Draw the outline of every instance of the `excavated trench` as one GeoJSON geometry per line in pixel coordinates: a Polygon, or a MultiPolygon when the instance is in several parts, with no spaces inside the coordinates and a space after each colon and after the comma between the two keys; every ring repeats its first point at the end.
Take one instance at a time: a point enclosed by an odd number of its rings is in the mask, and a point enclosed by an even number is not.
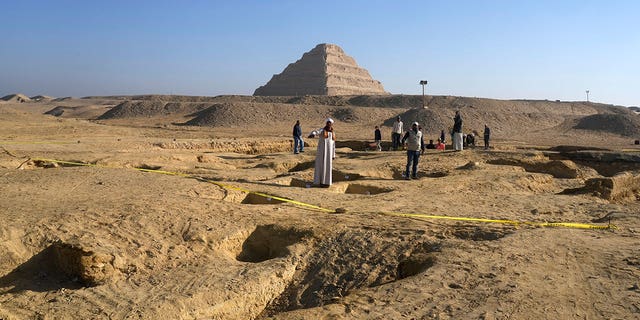
{"type": "MultiPolygon", "coordinates": [[[[418,235],[412,239],[399,240],[396,236],[382,235],[362,230],[342,232],[326,239],[322,239],[301,263],[293,279],[287,288],[267,306],[259,317],[271,317],[283,312],[320,306],[332,303],[358,289],[379,286],[427,272],[437,261],[437,256],[441,244],[428,241],[418,235]]],[[[283,253],[278,248],[258,250],[263,258],[267,252],[277,256],[283,253]]]]}
{"type": "Polygon", "coordinates": [[[19,169],[26,169],[43,168],[47,169],[51,168],[66,167],[77,167],[78,165],[71,163],[77,163],[91,165],[95,165],[95,162],[88,162],[77,160],[65,160],[69,163],[59,162],[55,162],[44,160],[30,160],[25,162],[19,166],[19,169]]]}
{"type": "Polygon", "coordinates": [[[457,227],[454,229],[445,229],[445,237],[449,237],[451,236],[462,240],[483,241],[491,241],[498,240],[508,235],[513,233],[513,229],[501,228],[497,228],[473,226],[469,226],[465,227],[463,226],[461,227],[457,227]]]}
{"type": "MultiPolygon", "coordinates": [[[[242,240],[225,249],[233,253],[237,261],[250,264],[253,268],[269,268],[285,261],[294,261],[295,271],[281,289],[274,291],[270,288],[261,288],[260,295],[269,292],[272,297],[266,301],[270,301],[259,314],[246,314],[247,318],[262,318],[275,316],[279,313],[299,309],[310,308],[332,303],[358,289],[374,287],[420,275],[436,264],[441,245],[438,241],[434,241],[424,237],[424,232],[388,231],[376,231],[368,229],[344,230],[318,238],[313,230],[275,224],[258,226],[242,240]],[[267,262],[275,259],[282,259],[275,264],[267,262]]],[[[246,296],[247,301],[254,301],[256,297],[246,296]]]]}
{"type": "Polygon", "coordinates": [[[284,203],[284,201],[268,196],[263,195],[254,193],[249,193],[238,191],[228,191],[224,199],[225,201],[230,202],[244,204],[258,205],[262,205],[267,204],[272,205],[284,203]]]}
{"type": "Polygon", "coordinates": [[[369,185],[350,183],[348,184],[336,185],[333,191],[340,193],[350,194],[371,195],[386,193],[393,191],[394,189],[390,188],[386,188],[369,185]]]}
{"type": "Polygon", "coordinates": [[[245,204],[278,204],[283,203],[285,202],[271,197],[267,197],[259,195],[252,193],[248,193],[242,200],[240,203],[245,204]]]}
{"type": "Polygon", "coordinates": [[[133,167],[137,169],[148,170],[158,170],[162,168],[161,166],[152,165],[144,164],[140,164],[133,167]]]}
{"type": "Polygon", "coordinates": [[[499,165],[514,166],[523,168],[526,172],[550,174],[555,178],[568,179],[573,179],[579,177],[579,168],[572,161],[566,160],[519,159],[510,159],[503,158],[499,159],[487,160],[487,164],[499,165]]]}
{"type": "Polygon", "coordinates": [[[577,164],[594,169],[601,175],[607,177],[612,177],[624,171],[640,171],[640,156],[636,154],[621,152],[616,152],[601,150],[566,150],[562,148],[556,148],[552,150],[558,152],[548,152],[544,154],[552,160],[570,160],[577,164]]]}
{"type": "Polygon", "coordinates": [[[306,170],[314,167],[315,165],[315,161],[307,161],[305,162],[301,162],[289,169],[288,172],[297,172],[306,170]]]}

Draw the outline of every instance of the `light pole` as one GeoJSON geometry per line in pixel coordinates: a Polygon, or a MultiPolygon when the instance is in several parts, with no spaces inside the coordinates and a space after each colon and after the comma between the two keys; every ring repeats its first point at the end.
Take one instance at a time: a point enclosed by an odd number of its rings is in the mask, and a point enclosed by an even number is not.
{"type": "Polygon", "coordinates": [[[588,90],[586,90],[586,99],[588,103],[589,101],[589,95],[590,91],[588,90]]]}
{"type": "Polygon", "coordinates": [[[426,80],[420,80],[419,84],[422,85],[422,103],[423,101],[422,107],[425,108],[425,100],[424,89],[426,84],[427,86],[428,81],[426,80]]]}

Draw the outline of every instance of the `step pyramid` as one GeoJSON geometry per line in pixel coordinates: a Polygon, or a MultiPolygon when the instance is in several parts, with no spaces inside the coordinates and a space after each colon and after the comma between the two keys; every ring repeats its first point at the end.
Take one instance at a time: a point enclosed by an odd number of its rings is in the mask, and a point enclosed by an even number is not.
{"type": "Polygon", "coordinates": [[[366,69],[359,67],[354,59],[346,54],[338,45],[330,44],[320,44],[308,52],[304,53],[301,59],[288,65],[282,73],[273,76],[269,82],[255,90],[254,95],[259,96],[288,96],[311,95],[388,95],[379,81],[373,80],[366,69]]]}

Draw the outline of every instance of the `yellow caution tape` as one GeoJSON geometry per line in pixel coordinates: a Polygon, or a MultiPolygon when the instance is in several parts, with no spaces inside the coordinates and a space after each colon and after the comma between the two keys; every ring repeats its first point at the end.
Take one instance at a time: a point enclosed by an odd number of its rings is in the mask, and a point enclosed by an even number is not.
{"type": "MultiPolygon", "coordinates": [[[[235,190],[249,194],[254,194],[263,197],[285,202],[315,210],[332,213],[336,211],[330,209],[285,198],[254,191],[239,187],[225,184],[217,181],[188,174],[154,169],[136,168],[132,168],[139,171],[169,175],[191,178],[210,183],[229,190],[235,190]]],[[[111,167],[88,163],[75,162],[52,159],[40,158],[33,158],[30,160],[48,162],[80,166],[87,166],[107,168],[120,168],[118,167],[111,167]]]]}
{"type": "Polygon", "coordinates": [[[617,229],[617,226],[611,224],[604,226],[580,223],[560,222],[539,222],[521,221],[501,219],[488,219],[480,218],[458,217],[434,215],[418,214],[402,213],[386,212],[379,212],[382,214],[388,215],[409,217],[431,219],[438,219],[460,221],[480,222],[489,223],[507,224],[516,226],[517,227],[524,225],[539,227],[561,227],[583,229],[597,229],[601,230],[610,229],[617,229]]]}
{"type": "MultiPolygon", "coordinates": [[[[603,226],[579,223],[561,222],[539,222],[521,221],[502,219],[491,219],[434,215],[388,212],[376,212],[379,214],[406,217],[429,219],[435,219],[490,223],[506,224],[518,227],[524,225],[539,227],[560,227],[582,229],[599,229],[597,230],[617,229],[617,226],[611,224],[603,226]]],[[[235,190],[250,194],[254,194],[262,197],[269,198],[299,206],[319,211],[331,213],[335,213],[337,211],[306,203],[255,191],[239,187],[225,184],[217,181],[188,174],[161,170],[138,168],[132,168],[139,171],[191,178],[210,183],[229,190],[235,190]]],[[[107,168],[121,168],[119,167],[111,167],[88,163],[75,162],[52,159],[38,158],[33,158],[30,160],[41,161],[80,166],[87,166],[107,168]]]]}

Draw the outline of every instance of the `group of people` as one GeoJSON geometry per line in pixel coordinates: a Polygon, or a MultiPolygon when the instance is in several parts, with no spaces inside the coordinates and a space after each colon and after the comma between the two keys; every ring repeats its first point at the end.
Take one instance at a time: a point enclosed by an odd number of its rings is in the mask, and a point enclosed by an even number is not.
{"type": "MultiPolygon", "coordinates": [[[[392,133],[392,150],[398,150],[404,143],[400,137],[403,130],[403,122],[401,121],[401,117],[398,116],[395,121],[393,126],[392,133]]],[[[444,130],[442,130],[440,137],[435,145],[433,140],[429,140],[429,144],[425,146],[425,149],[430,149],[445,150],[446,147],[445,142],[444,130]]],[[[376,144],[379,146],[377,150],[382,151],[381,144],[381,135],[378,125],[375,128],[375,136],[376,144]]],[[[422,129],[418,123],[418,130],[422,132],[422,129]]]]}
{"type": "MultiPolygon", "coordinates": [[[[392,128],[392,149],[397,150],[402,146],[406,146],[407,156],[406,169],[403,176],[406,180],[417,179],[418,166],[420,155],[424,153],[426,149],[445,150],[445,130],[441,131],[440,137],[436,142],[429,140],[429,144],[425,145],[422,131],[418,122],[413,122],[410,130],[403,133],[403,123],[398,116],[392,128]]],[[[314,184],[326,187],[332,185],[332,165],[335,158],[335,135],[333,127],[334,120],[328,117],[323,128],[312,131],[309,137],[319,137],[315,163],[314,184]]],[[[453,118],[454,124],[451,132],[454,150],[462,151],[465,145],[475,145],[475,138],[473,134],[463,135],[463,120],[458,110],[453,118]]],[[[299,119],[293,127],[294,153],[304,152],[304,142],[299,119]]],[[[375,146],[378,151],[382,151],[382,135],[380,129],[377,125],[374,132],[375,146]]],[[[489,127],[485,124],[484,133],[484,148],[488,150],[491,132],[489,127]]]]}
{"type": "MultiPolygon", "coordinates": [[[[466,135],[463,134],[462,127],[462,118],[460,114],[460,111],[456,111],[454,119],[454,123],[452,133],[452,135],[454,150],[458,151],[462,151],[465,146],[470,147],[475,147],[475,136],[473,132],[466,135]]],[[[485,124],[484,129],[483,135],[484,141],[484,148],[486,151],[489,147],[491,132],[490,128],[485,124]]],[[[440,135],[443,136],[444,134],[444,129],[440,135]]]]}

